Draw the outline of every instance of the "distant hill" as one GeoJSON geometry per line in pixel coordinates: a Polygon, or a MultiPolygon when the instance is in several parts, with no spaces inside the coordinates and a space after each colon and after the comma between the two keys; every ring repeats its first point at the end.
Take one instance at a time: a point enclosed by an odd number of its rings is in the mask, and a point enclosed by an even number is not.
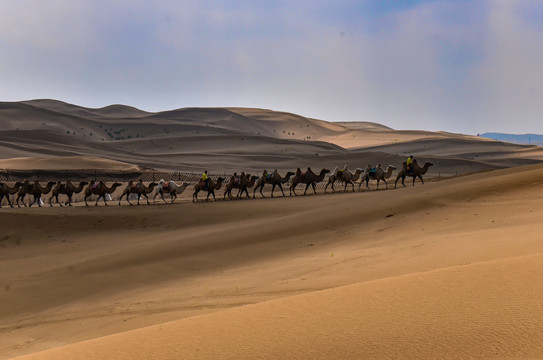
{"type": "Polygon", "coordinates": [[[535,134],[515,134],[497,133],[487,132],[489,133],[480,134],[481,137],[483,137],[495,140],[517,144],[529,144],[534,145],[543,146],[543,135],[535,134]]]}
{"type": "MultiPolygon", "coordinates": [[[[297,168],[332,169],[346,164],[353,169],[371,164],[393,165],[399,168],[409,154],[414,154],[421,161],[431,161],[435,164],[428,176],[444,176],[535,163],[543,161],[543,149],[525,143],[543,143],[543,135],[523,135],[529,139],[521,144],[512,144],[516,140],[506,139],[501,142],[468,135],[417,130],[395,130],[381,124],[370,122],[329,122],[286,112],[263,109],[233,107],[223,108],[183,108],[157,112],[148,112],[129,106],[117,104],[99,108],[89,108],[50,99],[41,99],[19,102],[0,102],[0,159],[6,160],[0,167],[25,168],[36,166],[51,169],[93,168],[99,166],[124,168],[132,166],[165,170],[201,171],[205,168],[216,173],[222,171],[260,173],[265,169],[293,170],[297,168]],[[111,161],[104,163],[96,162],[96,158],[111,161]]],[[[484,134],[493,139],[499,136],[484,134]]]]}

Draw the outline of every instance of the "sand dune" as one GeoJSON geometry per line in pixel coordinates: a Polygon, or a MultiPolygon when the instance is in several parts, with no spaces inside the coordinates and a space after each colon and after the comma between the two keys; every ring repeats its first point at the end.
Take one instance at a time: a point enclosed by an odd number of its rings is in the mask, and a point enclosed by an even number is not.
{"type": "Polygon", "coordinates": [[[397,131],[378,124],[365,122],[347,123],[333,123],[278,111],[244,108],[188,108],[152,113],[122,105],[113,105],[98,109],[91,109],[54,100],[33,100],[17,103],[0,102],[0,157],[4,159],[27,157],[39,157],[41,162],[48,156],[56,163],[55,157],[74,156],[101,157],[139,166],[161,170],[201,171],[205,168],[216,171],[262,171],[265,167],[285,171],[307,166],[333,168],[347,163],[352,168],[379,163],[400,167],[406,156],[413,153],[423,161],[429,160],[437,164],[430,176],[445,176],[540,162],[543,156],[541,148],[508,144],[471,136],[441,132],[413,131],[397,131]]]}
{"type": "Polygon", "coordinates": [[[0,263],[0,283],[1,353],[6,358],[32,353],[31,358],[332,358],[472,358],[537,357],[543,347],[541,294],[543,284],[538,278],[542,266],[543,246],[540,240],[540,221],[543,208],[543,165],[534,165],[455,178],[397,190],[271,199],[193,204],[185,202],[172,206],[2,209],[2,221],[9,225],[1,240],[0,263]]]}

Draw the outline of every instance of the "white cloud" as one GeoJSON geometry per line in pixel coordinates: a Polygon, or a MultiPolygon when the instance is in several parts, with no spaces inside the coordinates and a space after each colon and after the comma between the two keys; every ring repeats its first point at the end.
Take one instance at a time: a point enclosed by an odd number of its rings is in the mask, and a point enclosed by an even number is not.
{"type": "Polygon", "coordinates": [[[257,106],[298,113],[327,120],[364,120],[380,122],[393,127],[472,132],[494,130],[512,131],[510,119],[515,118],[515,126],[524,131],[535,131],[534,121],[542,110],[537,98],[542,89],[543,71],[539,71],[543,60],[541,16],[543,7],[534,1],[511,2],[431,1],[370,15],[359,2],[264,2],[242,1],[217,2],[195,1],[38,1],[0,2],[0,83],[0,98],[10,100],[44,97],[57,98],[87,106],[99,106],[121,102],[151,111],[186,106],[257,106]]]}

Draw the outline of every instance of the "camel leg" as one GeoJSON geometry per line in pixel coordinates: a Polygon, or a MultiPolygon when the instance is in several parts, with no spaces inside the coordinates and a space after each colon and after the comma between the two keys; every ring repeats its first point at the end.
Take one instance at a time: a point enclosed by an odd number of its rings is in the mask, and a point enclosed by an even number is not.
{"type": "Polygon", "coordinates": [[[423,179],[421,175],[417,176],[420,178],[422,184],[424,184],[424,183],[423,179]]]}
{"type": "Polygon", "coordinates": [[[105,194],[102,196],[105,206],[108,206],[105,196],[105,194]]]}
{"type": "Polygon", "coordinates": [[[312,182],[311,185],[314,191],[314,195],[317,195],[316,190],[316,186],[314,182],[312,182]]]}
{"type": "MultiPolygon", "coordinates": [[[[99,196],[96,201],[95,206],[98,206],[98,202],[101,197],[102,196],[99,196]]],[[[105,197],[104,198],[105,200],[105,197]]]]}
{"type": "Polygon", "coordinates": [[[276,184],[273,184],[271,194],[272,199],[274,197],[273,194],[274,190],[276,186],[276,184]]]}
{"type": "Polygon", "coordinates": [[[84,197],[85,205],[86,206],[88,206],[87,199],[88,196],[86,196],[84,197]]]}
{"type": "Polygon", "coordinates": [[[306,183],[306,186],[304,190],[304,195],[306,195],[308,189],[311,183],[306,183]]]}
{"type": "Polygon", "coordinates": [[[68,200],[65,204],[65,205],[72,206],[72,194],[68,194],[67,197],[68,195],[68,200]]]}
{"type": "MultiPolygon", "coordinates": [[[[161,197],[165,204],[167,203],[165,200],[163,192],[161,191],[160,193],[161,197]]],[[[171,192],[170,195],[171,197],[171,192]]],[[[172,202],[173,204],[173,199],[172,202]]]]}
{"type": "MultiPolygon", "coordinates": [[[[11,202],[9,194],[7,195],[5,195],[7,201],[10,207],[12,208],[14,207],[12,203],[11,202]]],[[[0,197],[0,206],[1,208],[1,204],[2,200],[0,197]]],[[[3,194],[2,197],[4,196],[3,194]]]]}
{"type": "Polygon", "coordinates": [[[281,184],[278,184],[279,187],[282,193],[283,198],[285,195],[281,184]]]}
{"type": "Polygon", "coordinates": [[[198,201],[197,196],[197,191],[195,190],[193,194],[193,200],[191,201],[195,202],[196,199],[196,203],[198,201]]]}
{"type": "Polygon", "coordinates": [[[298,184],[292,184],[289,189],[289,194],[291,197],[293,192],[296,197],[298,195],[295,193],[295,189],[297,185],[298,184]]]}
{"type": "Polygon", "coordinates": [[[214,201],[216,201],[216,197],[215,196],[214,191],[211,193],[213,196],[214,201]]]}
{"type": "MultiPolygon", "coordinates": [[[[266,197],[264,196],[262,191],[265,184],[262,184],[260,188],[260,193],[263,198],[266,197]]],[[[273,190],[272,192],[272,198],[273,196],[273,190]]]]}
{"type": "Polygon", "coordinates": [[[57,202],[60,206],[60,207],[64,206],[59,202],[58,196],[60,195],[58,193],[56,196],[56,200],[57,202]]]}
{"type": "MultiPolygon", "coordinates": [[[[9,194],[7,195],[5,195],[5,196],[10,207],[13,208],[13,204],[11,202],[9,194]]],[[[2,199],[0,197],[0,206],[1,208],[1,203],[2,199]]],[[[3,194],[2,197],[4,196],[3,194]]]]}
{"type": "Polygon", "coordinates": [[[174,191],[172,192],[170,192],[171,202],[171,204],[173,204],[175,199],[177,198],[176,192],[174,191]]]}

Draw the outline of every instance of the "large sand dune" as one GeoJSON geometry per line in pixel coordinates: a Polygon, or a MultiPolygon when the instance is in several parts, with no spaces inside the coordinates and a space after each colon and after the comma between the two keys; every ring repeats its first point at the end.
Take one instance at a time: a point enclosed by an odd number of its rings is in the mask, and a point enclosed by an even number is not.
{"type": "Polygon", "coordinates": [[[0,242],[0,353],[3,359],[28,354],[30,359],[72,359],[287,358],[535,358],[543,352],[543,302],[541,220],[543,209],[543,165],[533,165],[466,176],[395,190],[242,201],[191,204],[185,201],[172,206],[1,209],[2,231],[0,242]]]}
{"type": "MultiPolygon", "coordinates": [[[[413,153],[422,161],[433,161],[436,165],[429,174],[432,178],[535,163],[543,159],[543,151],[539,147],[508,144],[467,135],[413,130],[399,131],[378,124],[365,122],[335,123],[309,118],[294,114],[263,109],[237,108],[188,108],[152,113],[122,105],[113,105],[98,109],[91,109],[54,100],[32,100],[17,103],[0,102],[0,159],[39,157],[46,168],[52,168],[44,163],[49,158],[72,156],[102,158],[148,168],[163,170],[201,171],[205,168],[214,171],[248,171],[253,173],[268,169],[292,170],[298,167],[331,168],[348,164],[351,169],[377,163],[399,167],[408,155],[413,153]]],[[[74,164],[66,161],[66,169],[74,169],[74,164]]]]}

